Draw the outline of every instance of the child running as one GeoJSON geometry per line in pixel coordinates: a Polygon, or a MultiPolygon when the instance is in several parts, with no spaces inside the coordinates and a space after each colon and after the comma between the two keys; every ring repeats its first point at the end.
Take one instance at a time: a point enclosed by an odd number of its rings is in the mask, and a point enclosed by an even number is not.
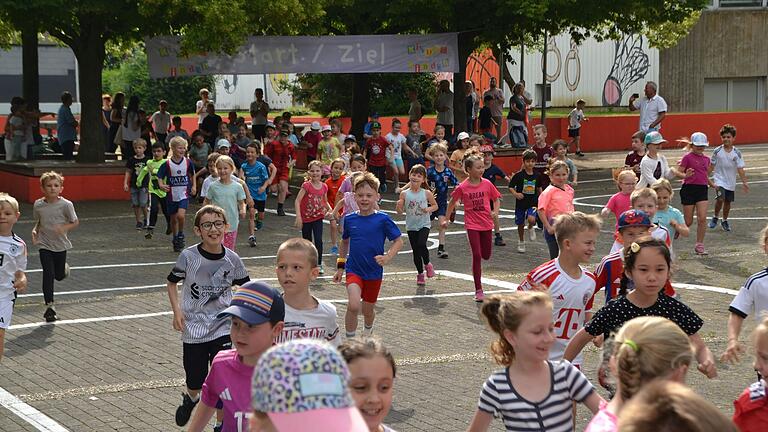
{"type": "Polygon", "coordinates": [[[519,238],[517,250],[520,253],[526,253],[524,234],[525,227],[527,222],[530,240],[535,242],[536,236],[535,227],[537,215],[536,210],[542,182],[541,177],[534,171],[534,167],[537,155],[533,150],[527,149],[522,153],[523,165],[521,170],[514,174],[509,183],[509,190],[516,199],[515,216],[515,221],[519,238]]]}
{"type": "Polygon", "coordinates": [[[167,290],[173,313],[173,328],[182,333],[183,351],[183,364],[186,377],[186,390],[183,394],[182,404],[176,409],[175,420],[178,426],[186,425],[196,404],[200,399],[200,392],[208,372],[208,366],[219,351],[230,349],[232,344],[229,333],[228,321],[217,319],[218,314],[230,306],[233,286],[239,286],[249,281],[249,276],[239,256],[233,251],[222,246],[222,240],[228,225],[225,211],[218,206],[205,205],[194,216],[194,233],[201,238],[201,242],[182,251],[167,278],[167,290]],[[178,284],[183,280],[180,299],[178,284]]]}
{"type": "Polygon", "coordinates": [[[636,189],[647,188],[657,180],[663,178],[671,179],[676,177],[681,178],[692,175],[692,171],[680,172],[675,168],[669,166],[666,157],[658,152],[660,147],[667,142],[658,131],[650,131],[644,136],[644,141],[646,152],[640,163],[640,168],[639,179],[636,185],[636,189]]]}
{"type": "MultiPolygon", "coordinates": [[[[482,176],[485,169],[483,157],[476,153],[464,157],[464,169],[469,177],[453,191],[446,211],[449,215],[455,208],[458,202],[464,202],[464,223],[472,255],[472,269],[475,291],[475,302],[483,302],[484,294],[481,280],[482,276],[482,260],[489,260],[492,252],[492,240],[493,220],[498,215],[501,195],[494,185],[482,176]]],[[[447,227],[448,221],[444,219],[441,224],[443,228],[447,227]]]]}
{"type": "MultiPolygon", "coordinates": [[[[633,209],[643,211],[652,221],[657,210],[657,205],[658,199],[653,189],[649,188],[637,189],[630,194],[630,202],[633,209]]],[[[671,245],[671,233],[664,227],[655,223],[650,226],[649,233],[652,237],[665,243],[669,248],[671,245]]],[[[615,252],[627,246],[621,243],[620,239],[615,233],[614,238],[614,242],[611,249],[611,253],[615,252]]]]}
{"type": "MultiPolygon", "coordinates": [[[[503,170],[493,163],[493,160],[495,152],[493,146],[488,144],[485,144],[479,147],[479,151],[483,154],[484,166],[484,171],[482,176],[493,184],[495,188],[497,178],[500,178],[509,184],[510,178],[503,170]]],[[[499,246],[506,246],[501,233],[499,219],[497,210],[494,220],[494,245],[499,246]]],[[[494,209],[493,204],[492,203],[491,210],[494,209]]]]}
{"type": "Polygon", "coordinates": [[[494,417],[500,416],[507,431],[528,431],[564,432],[573,430],[573,401],[582,403],[595,414],[603,400],[585,376],[574,366],[566,361],[550,361],[549,349],[555,341],[552,318],[553,304],[549,294],[541,292],[518,292],[510,295],[495,295],[488,298],[482,306],[481,311],[492,331],[498,335],[498,339],[492,343],[491,350],[494,360],[505,368],[493,373],[485,382],[479,399],[478,408],[468,430],[472,432],[487,431],[494,417]]]}
{"type": "Polygon", "coordinates": [[[392,120],[391,128],[391,132],[387,133],[385,138],[389,144],[387,148],[387,157],[388,163],[393,173],[393,183],[396,189],[399,188],[400,181],[400,177],[405,174],[405,168],[402,153],[403,155],[403,147],[406,141],[406,137],[401,132],[401,121],[396,118],[392,120]]]}
{"type": "Polygon", "coordinates": [[[296,156],[294,146],[289,139],[290,131],[289,127],[283,127],[280,131],[279,140],[272,141],[267,144],[264,149],[264,154],[270,158],[277,168],[276,175],[277,183],[271,185],[277,188],[278,193],[277,216],[285,216],[284,205],[285,200],[288,194],[288,185],[290,180],[291,168],[296,156]]]}
{"type": "Polygon", "coordinates": [[[371,137],[367,139],[363,153],[367,160],[370,171],[374,174],[379,181],[380,185],[380,193],[385,193],[387,190],[386,180],[387,154],[390,144],[385,138],[381,136],[381,125],[377,120],[371,123],[371,137]]]}
{"type": "Polygon", "coordinates": [[[143,181],[145,177],[149,176],[148,185],[150,207],[149,218],[149,223],[147,224],[145,238],[152,239],[158,216],[158,213],[161,209],[166,222],[166,235],[171,235],[171,222],[167,207],[166,192],[160,188],[157,176],[160,167],[166,163],[164,144],[160,142],[157,142],[152,145],[152,159],[148,160],[142,169],[137,179],[139,183],[143,181]]]}
{"type": "Polygon", "coordinates": [[[393,389],[396,373],[396,367],[394,358],[390,351],[379,340],[371,338],[362,339],[353,339],[346,341],[339,347],[339,351],[348,365],[350,372],[349,386],[353,398],[368,427],[368,432],[394,432],[394,430],[382,423],[392,407],[393,389]]]}
{"type": "Polygon", "coordinates": [[[191,160],[186,157],[187,141],[179,135],[171,139],[170,144],[171,154],[166,163],[160,166],[157,174],[159,185],[167,194],[166,198],[168,212],[171,216],[172,243],[174,252],[181,252],[184,248],[185,242],[184,229],[185,217],[190,197],[194,195],[196,191],[194,165],[191,160]]]}
{"type": "Polygon", "coordinates": [[[260,230],[263,224],[267,195],[267,190],[270,177],[268,169],[262,162],[258,160],[260,150],[258,144],[254,142],[247,145],[246,150],[246,161],[241,166],[239,172],[239,178],[245,182],[248,188],[254,203],[253,206],[249,206],[248,221],[249,236],[248,241],[250,247],[256,247],[255,230],[260,230]]]}
{"type": "MultiPolygon", "coordinates": [[[[577,168],[571,159],[567,156],[569,148],[569,144],[563,140],[560,139],[553,142],[552,147],[555,153],[555,157],[550,160],[558,160],[563,161],[567,164],[569,168],[568,182],[572,187],[577,187],[578,183],[578,172],[577,168]]],[[[576,154],[582,157],[585,155],[577,150],[576,154]]]]}
{"type": "Polygon", "coordinates": [[[336,196],[336,202],[332,213],[328,216],[339,220],[342,231],[343,229],[344,218],[348,215],[358,211],[355,195],[353,188],[353,182],[357,175],[366,172],[366,160],[361,154],[355,154],[350,161],[350,172],[342,183],[336,196]]]}
{"type": "Polygon", "coordinates": [[[755,355],[754,368],[760,377],[758,381],[748,386],[734,403],[735,411],[733,417],[733,421],[742,432],[756,432],[765,430],[768,420],[768,397],[766,391],[766,377],[768,377],[768,315],[765,315],[753,331],[752,336],[755,355]]]}
{"type": "Polygon", "coordinates": [[[573,336],[565,351],[564,358],[569,361],[577,357],[588,342],[602,335],[606,341],[626,322],[636,317],[645,316],[659,316],[669,319],[677,324],[687,334],[694,348],[699,371],[711,379],[717,375],[713,356],[698,333],[704,323],[702,319],[686,305],[672,297],[667,296],[662,289],[668,280],[671,261],[669,250],[664,242],[648,237],[643,237],[625,248],[624,273],[617,298],[600,309],[586,325],[573,336]],[[630,281],[635,289],[628,292],[630,281]]]}
{"type": "Polygon", "coordinates": [[[42,270],[42,288],[46,309],[43,316],[47,322],[53,322],[59,320],[54,307],[54,280],[61,281],[69,275],[69,266],[66,261],[67,251],[73,247],[67,235],[71,230],[79,226],[79,221],[72,202],[61,196],[63,189],[64,177],[57,172],[51,171],[41,175],[40,180],[43,197],[36,200],[33,206],[33,217],[36,222],[32,232],[32,243],[38,245],[42,270]]]}
{"type": "Polygon", "coordinates": [[[625,323],[617,333],[611,347],[610,367],[612,375],[616,378],[616,393],[609,403],[600,403],[600,410],[592,419],[584,432],[618,432],[618,416],[624,404],[642,389],[643,385],[656,379],[677,381],[684,384],[688,368],[694,357],[688,337],[675,323],[663,317],[637,317],[625,323]]]}
{"type": "Polygon", "coordinates": [[[145,153],[147,148],[147,143],[143,138],[138,138],[132,142],[134,155],[127,160],[123,188],[125,192],[130,192],[131,198],[131,202],[135,217],[137,230],[143,230],[148,226],[149,198],[148,186],[149,178],[142,178],[141,182],[138,179],[140,173],[149,160],[145,153]]]}
{"type": "Polygon", "coordinates": [[[355,337],[358,324],[358,316],[362,309],[364,319],[364,335],[371,336],[375,317],[374,307],[377,300],[383,276],[383,267],[393,259],[402,247],[401,232],[392,219],[385,213],[376,211],[375,205],[380,197],[378,179],[372,174],[367,172],[356,176],[353,187],[358,211],[344,217],[342,241],[337,262],[337,270],[332,280],[339,284],[345,271],[348,300],[345,322],[347,339],[355,337]],[[384,242],[386,238],[393,243],[384,255],[384,242]]]}
{"type": "Polygon", "coordinates": [[[430,214],[438,209],[438,205],[426,181],[427,171],[423,165],[417,164],[410,169],[409,176],[409,188],[402,191],[396,206],[398,214],[406,213],[406,230],[412,250],[413,259],[417,272],[417,285],[423,287],[426,283],[424,271],[426,270],[426,277],[431,278],[435,276],[434,268],[430,260],[427,245],[431,224],[430,214]]]}
{"type": "Polygon", "coordinates": [[[317,251],[317,262],[319,274],[324,274],[324,269],[322,264],[323,244],[322,234],[325,215],[333,210],[327,199],[328,187],[322,180],[323,165],[321,161],[316,160],[309,163],[305,179],[295,200],[296,215],[295,228],[300,228],[304,239],[313,241],[317,251]]]}
{"type": "Polygon", "coordinates": [[[567,164],[562,161],[554,161],[549,168],[549,175],[547,179],[549,183],[539,197],[537,213],[539,219],[542,223],[544,232],[544,237],[548,247],[550,259],[557,257],[559,253],[558,243],[555,237],[555,228],[553,224],[555,217],[561,214],[572,213],[575,209],[573,202],[575,192],[571,186],[567,184],[568,173],[569,171],[567,164]]]}
{"type": "Polygon", "coordinates": [[[449,166],[456,176],[459,183],[463,181],[467,178],[467,174],[463,171],[462,162],[465,155],[470,146],[469,144],[470,138],[469,134],[465,132],[460,132],[457,137],[457,144],[458,148],[451,153],[449,161],[449,166]]]}
{"type": "Polygon", "coordinates": [[[448,196],[448,187],[458,185],[458,180],[451,169],[445,165],[447,158],[448,150],[447,145],[441,142],[433,145],[429,147],[426,153],[427,158],[433,162],[427,171],[427,179],[431,187],[435,192],[435,197],[438,207],[436,211],[432,213],[431,219],[438,219],[438,247],[437,254],[438,258],[448,259],[448,255],[445,249],[445,227],[448,196]]]}
{"type": "Polygon", "coordinates": [[[731,230],[728,220],[731,204],[735,200],[736,175],[740,176],[744,193],[748,193],[749,189],[744,168],[745,164],[741,151],[733,146],[736,135],[736,127],[726,123],[720,130],[722,144],[713,151],[709,173],[714,172],[713,182],[716,189],[716,198],[714,215],[709,224],[709,229],[716,228],[722,209],[722,218],[721,225],[723,230],[727,232],[731,230]]]}
{"type": "MultiPolygon", "coordinates": [[[[345,163],[343,159],[337,157],[331,164],[331,176],[324,181],[327,187],[327,201],[330,206],[336,206],[338,193],[346,177],[344,174],[345,163]]],[[[330,235],[332,247],[331,248],[330,253],[334,255],[338,255],[338,236],[340,232],[336,217],[330,217],[330,235]]],[[[334,214],[339,214],[338,212],[334,214]]]]}
{"type": "Polygon", "coordinates": [[[276,343],[282,343],[290,340],[304,338],[320,339],[337,347],[341,341],[339,327],[336,322],[337,315],[336,308],[333,304],[327,301],[317,299],[311,294],[310,285],[318,276],[318,251],[308,239],[292,238],[282,243],[278,249],[277,254],[276,276],[283,290],[283,298],[285,302],[285,326],[283,330],[275,340],[276,343]]]}
{"type": "Polygon", "coordinates": [[[645,144],[644,146],[645,133],[641,131],[636,131],[631,138],[631,145],[632,151],[626,155],[624,165],[624,169],[628,169],[634,172],[639,180],[640,177],[641,169],[640,165],[642,160],[646,153],[645,144]]]}
{"type": "Polygon", "coordinates": [[[323,126],[321,131],[322,137],[318,144],[318,157],[322,164],[322,173],[323,177],[329,176],[331,172],[331,165],[333,161],[340,157],[343,150],[341,142],[336,137],[332,136],[332,129],[330,125],[323,126]]]}
{"type": "Polygon", "coordinates": [[[626,211],[631,209],[631,195],[634,190],[637,182],[637,178],[634,172],[629,170],[624,170],[619,173],[616,179],[616,184],[619,191],[610,197],[604,208],[601,211],[601,217],[605,218],[612,212],[618,222],[619,216],[626,211]]]}
{"type": "Polygon", "coordinates": [[[686,142],[690,151],[684,155],[678,164],[680,171],[691,172],[683,181],[680,193],[685,222],[688,227],[692,226],[695,209],[697,222],[696,242],[694,252],[698,255],[707,255],[704,245],[704,238],[707,226],[708,187],[715,187],[714,183],[708,176],[711,161],[709,157],[704,154],[704,150],[709,144],[707,136],[700,132],[696,132],[691,135],[690,140],[686,142]]]}
{"type": "Polygon", "coordinates": [[[228,226],[228,230],[224,233],[222,241],[223,245],[233,251],[236,249],[236,240],[239,223],[239,219],[245,218],[246,212],[246,194],[242,185],[233,174],[236,169],[234,161],[228,156],[220,156],[216,162],[216,170],[219,176],[218,181],[211,183],[204,201],[205,205],[212,204],[222,208],[225,212],[229,222],[228,226]]]}
{"type": "Polygon", "coordinates": [[[652,218],[652,222],[666,229],[671,234],[670,247],[670,252],[674,262],[675,258],[675,253],[673,247],[673,240],[681,236],[688,237],[690,232],[688,227],[685,223],[684,217],[681,211],[670,205],[671,200],[674,194],[671,184],[667,179],[662,178],[652,184],[651,189],[657,194],[657,209],[652,218]]]}
{"type": "Polygon", "coordinates": [[[25,242],[13,232],[13,228],[20,215],[18,201],[7,193],[0,193],[0,257],[3,257],[0,261],[0,361],[2,360],[4,349],[4,339],[6,330],[10,327],[15,301],[18,294],[27,291],[27,279],[25,273],[27,262],[27,248],[25,242]]]}
{"type": "Polygon", "coordinates": [[[248,430],[248,418],[251,400],[250,383],[257,362],[261,355],[271,347],[282,331],[284,326],[285,305],[282,297],[278,291],[262,282],[251,281],[235,290],[229,307],[220,312],[216,317],[220,320],[230,321],[229,333],[235,349],[222,350],[217,353],[211,363],[210,371],[205,379],[200,396],[201,403],[187,428],[187,432],[202,432],[219,406],[223,411],[222,422],[216,425],[216,432],[239,432],[248,430]]]}

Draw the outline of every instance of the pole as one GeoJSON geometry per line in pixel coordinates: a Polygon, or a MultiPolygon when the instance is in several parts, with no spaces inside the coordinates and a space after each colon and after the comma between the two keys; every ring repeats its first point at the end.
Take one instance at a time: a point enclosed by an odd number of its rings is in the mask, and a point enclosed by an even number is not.
{"type": "Polygon", "coordinates": [[[525,80],[524,79],[524,69],[525,61],[524,63],[525,55],[525,44],[521,42],[520,49],[520,68],[519,81],[525,80]]]}
{"type": "Polygon", "coordinates": [[[543,56],[542,67],[542,84],[541,115],[541,124],[545,124],[546,117],[547,89],[547,63],[548,41],[547,31],[545,29],[544,34],[544,46],[542,56],[543,56]]]}

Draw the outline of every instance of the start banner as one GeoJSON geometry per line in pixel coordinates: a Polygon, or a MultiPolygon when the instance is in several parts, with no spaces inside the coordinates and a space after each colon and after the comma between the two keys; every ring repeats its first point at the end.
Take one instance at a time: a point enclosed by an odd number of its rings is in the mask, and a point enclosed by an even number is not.
{"type": "Polygon", "coordinates": [[[216,74],[326,73],[363,73],[386,72],[400,73],[415,72],[431,73],[459,71],[456,33],[421,35],[364,35],[342,36],[251,36],[234,55],[229,55],[213,52],[192,52],[183,57],[180,52],[180,38],[172,36],[157,37],[146,40],[146,46],[150,76],[154,78],[216,74]]]}

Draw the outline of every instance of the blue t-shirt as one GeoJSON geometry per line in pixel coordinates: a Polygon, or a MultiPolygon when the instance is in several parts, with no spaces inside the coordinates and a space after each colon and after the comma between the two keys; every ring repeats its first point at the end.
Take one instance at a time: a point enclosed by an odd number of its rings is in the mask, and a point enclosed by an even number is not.
{"type": "Polygon", "coordinates": [[[74,125],[75,119],[69,106],[62,104],[59,109],[57,115],[57,136],[60,143],[77,140],[77,135],[76,128],[74,125]]]}
{"type": "Polygon", "coordinates": [[[400,237],[402,233],[391,218],[386,214],[378,211],[368,216],[361,216],[358,211],[345,216],[342,238],[349,239],[349,252],[345,268],[346,272],[354,274],[365,280],[379,280],[383,278],[383,268],[374,260],[375,256],[384,254],[384,243],[385,239],[393,241],[400,237]]]}
{"type": "Polygon", "coordinates": [[[257,160],[252,166],[247,161],[241,165],[241,168],[245,177],[245,181],[249,189],[252,199],[256,201],[266,201],[267,198],[266,189],[260,194],[257,190],[262,187],[269,177],[268,171],[265,165],[257,160]]]}
{"type": "Polygon", "coordinates": [[[488,180],[495,185],[496,178],[499,177],[503,179],[506,178],[506,174],[497,166],[495,164],[491,164],[483,173],[482,177],[488,180]]]}
{"type": "Polygon", "coordinates": [[[436,200],[438,204],[447,202],[449,184],[454,186],[459,183],[451,169],[446,166],[442,172],[437,171],[434,165],[427,169],[427,180],[435,191],[436,193],[436,200]]]}

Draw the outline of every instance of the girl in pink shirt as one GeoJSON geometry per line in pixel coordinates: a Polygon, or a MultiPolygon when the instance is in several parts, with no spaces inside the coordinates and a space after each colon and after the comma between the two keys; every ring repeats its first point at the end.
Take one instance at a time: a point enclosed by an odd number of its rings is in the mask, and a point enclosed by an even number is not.
{"type": "Polygon", "coordinates": [[[633,171],[629,170],[624,170],[619,173],[616,180],[619,191],[610,198],[605,206],[601,211],[601,217],[605,218],[609,213],[613,213],[618,223],[619,216],[624,212],[631,209],[631,202],[630,197],[635,188],[637,182],[637,178],[633,171]]]}
{"type": "Polygon", "coordinates": [[[657,379],[667,379],[684,383],[686,373],[693,359],[693,353],[688,336],[679,326],[665,317],[637,317],[625,323],[615,336],[612,345],[612,352],[609,362],[612,378],[616,379],[616,393],[610,402],[601,401],[599,410],[592,419],[584,432],[616,432],[618,428],[618,416],[624,404],[640,390],[644,384],[657,379]]]}
{"type": "Polygon", "coordinates": [[[306,180],[303,184],[295,200],[295,208],[297,209],[296,222],[296,227],[302,229],[302,237],[307,240],[313,240],[318,253],[318,265],[320,274],[324,274],[324,270],[322,265],[323,243],[322,244],[323,221],[326,214],[333,209],[328,203],[327,196],[328,186],[322,182],[323,166],[322,162],[315,160],[309,163],[307,171],[306,180]]]}
{"type": "Polygon", "coordinates": [[[573,202],[574,196],[574,190],[567,182],[569,171],[568,165],[563,161],[557,160],[551,164],[549,171],[549,176],[551,183],[540,195],[538,201],[538,216],[542,222],[544,230],[544,235],[549,251],[550,259],[556,258],[559,253],[559,248],[555,236],[554,226],[553,225],[555,217],[561,214],[575,211],[573,202]]]}
{"type": "MultiPolygon", "coordinates": [[[[446,214],[452,214],[458,202],[462,201],[464,205],[464,222],[472,254],[472,266],[475,290],[475,301],[482,302],[484,298],[481,280],[481,261],[490,259],[492,248],[492,237],[494,225],[494,218],[497,217],[500,206],[500,193],[492,183],[482,177],[485,170],[484,158],[481,154],[474,152],[463,158],[464,171],[468,174],[468,178],[455,188],[451,195],[446,214]]],[[[442,222],[443,228],[447,227],[448,219],[442,222]]]]}
{"type": "Polygon", "coordinates": [[[715,187],[713,181],[708,178],[708,171],[712,160],[703,153],[709,143],[706,135],[700,132],[694,132],[689,140],[682,140],[687,144],[689,152],[679,161],[679,171],[686,173],[680,192],[680,196],[686,225],[689,227],[693,224],[694,207],[696,211],[697,223],[696,242],[694,250],[697,255],[707,255],[703,242],[707,227],[708,191],[709,186],[715,187]]]}

